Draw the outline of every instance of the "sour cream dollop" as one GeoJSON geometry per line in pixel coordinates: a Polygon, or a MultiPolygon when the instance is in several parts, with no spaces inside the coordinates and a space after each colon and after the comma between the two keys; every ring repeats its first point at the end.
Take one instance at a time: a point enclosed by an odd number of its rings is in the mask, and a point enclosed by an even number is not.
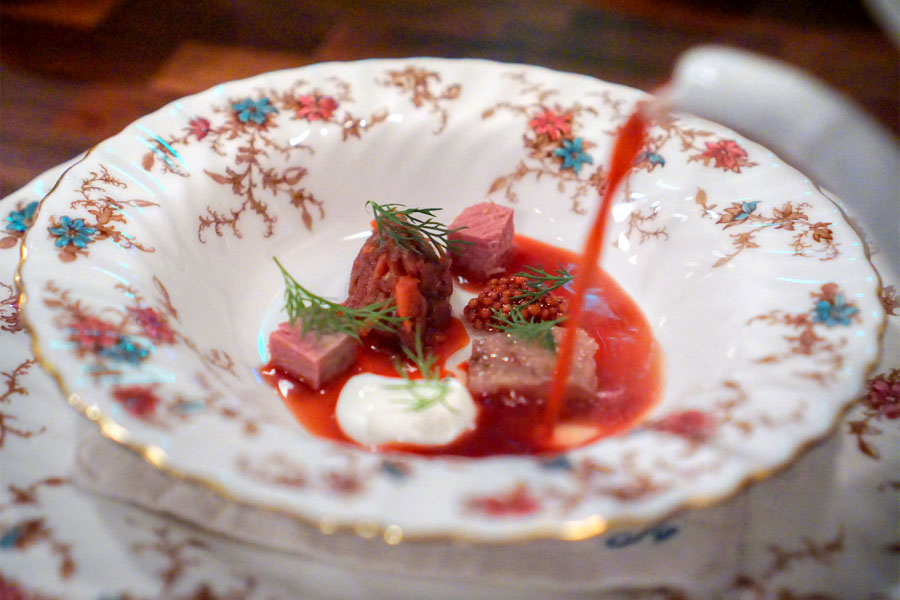
{"type": "Polygon", "coordinates": [[[375,446],[390,443],[403,443],[434,446],[450,443],[466,431],[475,428],[477,408],[467,389],[458,380],[451,378],[436,381],[408,380],[366,373],[350,377],[342,388],[335,411],[338,424],[348,437],[365,446],[375,446]]]}

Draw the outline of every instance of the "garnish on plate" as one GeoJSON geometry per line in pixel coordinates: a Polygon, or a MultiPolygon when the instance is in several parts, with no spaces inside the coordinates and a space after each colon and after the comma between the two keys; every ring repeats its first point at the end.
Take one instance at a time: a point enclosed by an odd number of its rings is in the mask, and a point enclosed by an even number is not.
{"type": "Polygon", "coordinates": [[[541,267],[524,267],[526,271],[507,276],[493,278],[487,282],[485,289],[469,301],[464,309],[464,315],[476,330],[489,331],[501,330],[494,311],[507,316],[519,311],[523,317],[530,321],[548,321],[563,317],[568,313],[568,303],[566,299],[556,295],[552,292],[570,281],[572,276],[560,266],[555,274],[549,274],[541,267]]]}
{"type": "Polygon", "coordinates": [[[446,377],[441,378],[441,370],[437,363],[438,358],[434,353],[426,353],[421,326],[416,326],[414,349],[404,344],[400,347],[406,359],[412,363],[421,375],[421,379],[412,379],[410,375],[410,369],[404,364],[401,357],[397,356],[393,367],[403,378],[403,383],[391,386],[392,390],[404,390],[411,396],[411,400],[400,400],[409,412],[419,412],[440,404],[452,412],[457,412],[454,408],[448,404],[447,399],[450,389],[449,385],[450,379],[446,377]]]}
{"type": "Polygon", "coordinates": [[[450,234],[462,228],[449,229],[433,217],[440,208],[408,208],[399,203],[381,204],[369,200],[366,205],[371,207],[378,230],[383,236],[387,236],[403,249],[430,258],[438,258],[445,255],[458,253],[468,242],[447,238],[450,234]]]}
{"type": "Polygon", "coordinates": [[[521,309],[517,308],[506,314],[493,310],[494,328],[501,332],[507,333],[526,342],[538,345],[552,352],[556,352],[556,345],[553,335],[553,328],[565,321],[565,316],[550,320],[533,320],[526,316],[521,309]]]}
{"type": "Polygon", "coordinates": [[[362,333],[371,330],[376,330],[389,332],[396,331],[406,319],[397,315],[396,306],[392,299],[372,303],[362,307],[352,308],[330,301],[309,291],[295,280],[280,263],[277,258],[273,258],[285,279],[285,307],[292,325],[299,319],[302,324],[302,330],[304,334],[311,331],[319,335],[331,333],[344,333],[360,341],[362,333]]]}
{"type": "Polygon", "coordinates": [[[525,292],[512,297],[515,300],[524,300],[523,306],[538,302],[547,294],[567,284],[573,280],[574,276],[560,264],[557,262],[557,268],[553,274],[549,273],[542,267],[525,266],[523,271],[515,273],[511,277],[521,277],[525,279],[527,288],[525,292]]]}
{"type": "Polygon", "coordinates": [[[457,410],[448,403],[448,396],[450,389],[450,378],[414,380],[404,377],[403,383],[389,386],[390,390],[405,391],[411,396],[410,400],[405,399],[397,400],[410,412],[418,412],[426,410],[439,404],[444,406],[449,411],[455,414],[457,410]]]}
{"type": "MultiPolygon", "coordinates": [[[[409,348],[406,344],[401,344],[401,349],[406,358],[414,364],[423,379],[433,380],[440,378],[440,368],[436,366],[437,356],[432,353],[426,353],[424,347],[422,330],[421,326],[417,326],[415,331],[414,342],[414,349],[409,348]]],[[[398,372],[405,377],[408,377],[408,370],[399,364],[394,366],[398,372]]]]}

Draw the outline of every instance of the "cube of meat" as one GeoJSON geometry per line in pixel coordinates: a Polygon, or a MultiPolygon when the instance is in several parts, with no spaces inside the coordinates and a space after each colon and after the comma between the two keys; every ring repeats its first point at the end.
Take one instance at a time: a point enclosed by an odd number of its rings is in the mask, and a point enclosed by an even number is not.
{"type": "Polygon", "coordinates": [[[452,269],[457,274],[474,280],[485,280],[494,275],[503,272],[512,253],[514,231],[513,210],[490,202],[484,202],[467,207],[454,221],[450,226],[451,230],[461,227],[465,228],[448,235],[449,239],[468,242],[453,259],[452,269]]]}
{"type": "MultiPolygon", "coordinates": [[[[506,393],[513,392],[524,396],[544,398],[548,396],[557,358],[557,354],[537,344],[526,342],[504,333],[495,333],[477,337],[473,342],[473,348],[470,360],[467,386],[473,395],[506,393]]],[[[589,399],[595,395],[598,387],[594,355],[598,349],[597,343],[580,327],[577,331],[572,365],[565,396],[566,400],[578,400],[589,399]]],[[[561,327],[553,327],[553,335],[558,348],[565,334],[561,327]]]]}
{"type": "Polygon", "coordinates": [[[302,335],[302,325],[299,321],[292,327],[288,321],[283,323],[269,336],[269,348],[272,365],[301,380],[314,389],[319,389],[325,384],[348,369],[356,360],[358,344],[354,338],[342,333],[333,333],[319,336],[311,332],[302,335]]]}

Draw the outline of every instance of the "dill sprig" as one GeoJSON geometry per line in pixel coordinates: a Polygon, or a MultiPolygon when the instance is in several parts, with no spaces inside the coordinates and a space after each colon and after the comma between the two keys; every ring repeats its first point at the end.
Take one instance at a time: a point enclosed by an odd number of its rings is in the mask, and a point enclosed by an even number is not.
{"type": "Polygon", "coordinates": [[[450,382],[449,378],[435,379],[414,380],[404,377],[403,383],[389,386],[391,390],[404,390],[413,397],[409,400],[403,399],[397,401],[406,405],[406,409],[410,412],[417,412],[425,410],[439,404],[443,405],[446,409],[455,414],[457,410],[448,403],[447,398],[450,388],[450,382]]]}
{"type": "Polygon", "coordinates": [[[566,285],[573,280],[574,276],[559,263],[557,263],[557,268],[553,274],[549,273],[542,267],[526,266],[522,272],[513,273],[512,277],[523,277],[527,279],[528,290],[511,298],[513,299],[522,299],[526,301],[518,305],[523,307],[538,301],[546,294],[566,285]]]}
{"type": "Polygon", "coordinates": [[[449,391],[449,379],[440,377],[440,368],[437,364],[437,356],[433,354],[426,354],[423,341],[421,324],[417,324],[415,332],[415,348],[411,349],[405,344],[400,347],[406,358],[415,365],[423,379],[412,380],[408,369],[403,363],[401,358],[397,357],[394,364],[395,370],[403,376],[404,383],[393,386],[390,389],[405,390],[412,396],[412,401],[400,400],[407,404],[407,409],[411,412],[423,411],[437,404],[442,404],[453,413],[457,411],[447,403],[447,395],[449,391]]]}
{"type": "MultiPolygon", "coordinates": [[[[458,254],[468,242],[462,240],[448,239],[450,234],[463,228],[448,229],[445,225],[434,219],[434,213],[441,208],[407,208],[401,204],[394,203],[381,205],[373,201],[368,201],[366,206],[371,206],[379,232],[392,240],[402,248],[420,255],[426,254],[428,258],[438,258],[448,254],[458,254]]],[[[380,242],[384,244],[384,238],[380,238],[380,242]]]]}
{"type": "Polygon", "coordinates": [[[383,331],[396,331],[406,319],[396,315],[396,306],[390,299],[370,304],[360,308],[350,308],[328,300],[309,291],[295,280],[275,257],[273,257],[285,280],[284,305],[292,325],[300,318],[303,334],[311,331],[319,335],[330,333],[344,333],[358,340],[362,331],[372,329],[383,331]]]}
{"type": "MultiPolygon", "coordinates": [[[[401,350],[408,360],[412,362],[417,368],[423,379],[435,380],[440,378],[440,369],[437,365],[437,356],[430,353],[425,354],[421,323],[417,323],[414,338],[415,348],[411,349],[405,344],[401,345],[401,350]]],[[[395,369],[405,377],[409,377],[407,371],[402,365],[395,365],[395,369]]]]}
{"type": "Polygon", "coordinates": [[[556,352],[556,344],[551,329],[564,321],[566,317],[561,317],[553,320],[533,321],[524,315],[517,307],[506,315],[497,310],[493,311],[494,322],[491,324],[499,331],[510,334],[526,342],[538,345],[552,352],[556,352]]]}

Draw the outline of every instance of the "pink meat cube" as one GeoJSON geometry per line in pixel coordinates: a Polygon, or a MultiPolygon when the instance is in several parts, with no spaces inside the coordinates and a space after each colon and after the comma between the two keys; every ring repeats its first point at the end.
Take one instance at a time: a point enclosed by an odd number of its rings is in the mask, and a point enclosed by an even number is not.
{"type": "Polygon", "coordinates": [[[512,253],[514,230],[512,209],[488,202],[483,202],[466,208],[454,221],[450,226],[450,230],[461,227],[465,228],[448,235],[449,239],[467,242],[459,254],[453,256],[452,270],[459,275],[472,279],[485,280],[492,276],[503,272],[512,253]]]}
{"type": "Polygon", "coordinates": [[[292,328],[289,322],[282,323],[269,337],[269,348],[272,365],[301,380],[314,389],[320,389],[323,385],[349,368],[356,360],[358,344],[355,339],[348,335],[340,333],[335,333],[319,336],[312,332],[302,335],[302,324],[298,321],[292,328]]]}
{"type": "MultiPolygon", "coordinates": [[[[505,393],[514,393],[531,397],[544,397],[548,396],[557,360],[556,353],[539,345],[520,340],[510,335],[501,333],[491,333],[476,337],[473,341],[472,353],[470,357],[467,386],[473,395],[505,393]]],[[[598,388],[595,355],[599,348],[597,342],[582,329],[577,328],[572,365],[565,393],[566,400],[593,398],[598,388]]],[[[552,334],[558,347],[564,336],[563,328],[553,327],[552,334]]]]}

